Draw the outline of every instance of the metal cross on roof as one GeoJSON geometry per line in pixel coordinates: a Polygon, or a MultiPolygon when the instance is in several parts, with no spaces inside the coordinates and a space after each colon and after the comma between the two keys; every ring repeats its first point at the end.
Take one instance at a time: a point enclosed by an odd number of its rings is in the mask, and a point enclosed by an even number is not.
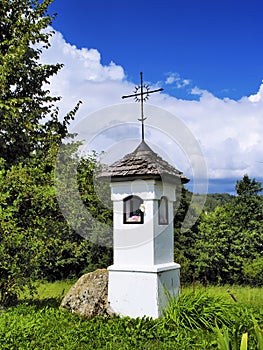
{"type": "Polygon", "coordinates": [[[144,121],[148,118],[144,117],[143,104],[149,97],[149,94],[156,92],[163,91],[163,88],[158,89],[154,90],[150,90],[150,89],[149,85],[145,84],[143,84],[143,74],[144,73],[140,72],[140,85],[135,87],[135,89],[134,94],[130,95],[122,96],[122,99],[133,97],[134,97],[135,101],[137,102],[141,102],[141,118],[137,120],[141,121],[142,125],[142,140],[144,140],[144,121]]]}

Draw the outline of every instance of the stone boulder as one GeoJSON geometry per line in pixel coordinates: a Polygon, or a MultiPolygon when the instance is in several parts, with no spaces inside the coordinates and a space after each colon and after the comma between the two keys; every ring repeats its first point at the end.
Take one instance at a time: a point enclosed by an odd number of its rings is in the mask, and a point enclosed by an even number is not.
{"type": "Polygon", "coordinates": [[[84,318],[91,318],[97,315],[110,315],[112,314],[108,305],[108,271],[105,269],[99,269],[93,272],[85,274],[72,286],[62,301],[61,306],[63,308],[69,309],[73,313],[78,314],[84,318]]]}

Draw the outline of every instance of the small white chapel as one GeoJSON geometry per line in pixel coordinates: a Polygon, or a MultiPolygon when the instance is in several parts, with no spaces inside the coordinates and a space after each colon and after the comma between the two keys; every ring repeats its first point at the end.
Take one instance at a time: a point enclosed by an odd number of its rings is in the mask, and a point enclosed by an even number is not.
{"type": "MultiPolygon", "coordinates": [[[[98,177],[110,181],[111,191],[111,199],[113,203],[113,265],[108,267],[109,278],[108,287],[108,300],[111,310],[121,316],[159,318],[169,303],[169,298],[178,296],[180,285],[180,265],[174,261],[174,229],[173,225],[174,213],[173,209],[176,198],[176,188],[190,181],[183,173],[172,166],[151,149],[144,139],[144,119],[142,107],[142,139],[137,148],[131,153],[103,169],[98,177]]],[[[141,88],[138,94],[143,108],[144,94],[150,94],[149,89],[144,93],[141,74],[141,88]]]]}

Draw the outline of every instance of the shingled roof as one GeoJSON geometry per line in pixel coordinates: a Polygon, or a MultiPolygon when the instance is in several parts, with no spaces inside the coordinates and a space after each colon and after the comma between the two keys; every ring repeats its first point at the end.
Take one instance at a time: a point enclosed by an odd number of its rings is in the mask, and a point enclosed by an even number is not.
{"type": "Polygon", "coordinates": [[[142,141],[136,149],[132,153],[128,154],[121,159],[115,162],[111,165],[104,168],[97,178],[110,178],[112,182],[119,181],[125,181],[129,179],[160,179],[164,176],[166,181],[169,180],[173,182],[179,180],[183,183],[189,182],[189,180],[183,173],[171,166],[168,162],[164,160],[156,153],[143,141],[142,141]]]}

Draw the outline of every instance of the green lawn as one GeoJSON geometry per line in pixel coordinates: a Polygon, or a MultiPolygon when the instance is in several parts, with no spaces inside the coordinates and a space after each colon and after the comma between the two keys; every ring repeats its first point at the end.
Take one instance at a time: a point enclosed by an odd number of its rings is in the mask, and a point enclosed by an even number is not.
{"type": "Polygon", "coordinates": [[[200,291],[198,290],[207,291],[211,295],[219,295],[227,300],[233,300],[231,294],[236,298],[239,304],[243,304],[247,306],[259,307],[263,307],[263,288],[246,286],[232,286],[228,285],[220,286],[210,286],[206,288],[200,285],[195,286],[187,286],[182,288],[182,292],[200,291]]]}
{"type": "MultiPolygon", "coordinates": [[[[193,286],[182,286],[182,293],[189,293],[199,291],[206,291],[209,295],[220,296],[227,301],[232,301],[231,293],[238,301],[238,303],[246,305],[246,306],[263,307],[263,288],[246,286],[232,286],[228,285],[218,286],[211,286],[205,287],[199,284],[193,286]]],[[[58,298],[62,298],[67,293],[70,288],[76,281],[68,280],[58,281],[52,283],[46,282],[39,282],[37,285],[37,299],[58,298]]]]}
{"type": "Polygon", "coordinates": [[[96,317],[91,320],[84,320],[66,310],[60,310],[59,305],[62,298],[74,282],[68,281],[50,283],[39,283],[37,287],[38,296],[30,300],[25,294],[18,306],[2,310],[0,314],[0,349],[16,350],[29,349],[35,350],[52,349],[71,350],[76,349],[112,349],[116,350],[167,349],[189,350],[194,349],[239,349],[242,334],[248,331],[248,347],[243,349],[263,349],[263,335],[258,325],[263,326],[263,290],[259,288],[240,287],[236,286],[211,287],[205,288],[196,285],[193,293],[193,286],[184,287],[178,301],[173,301],[165,316],[157,320],[146,319],[136,319],[113,317],[96,317]],[[220,340],[227,343],[226,334],[228,334],[232,348],[219,346],[220,340]],[[229,289],[239,301],[235,303],[227,291],[229,289]],[[262,339],[262,344],[258,343],[262,339]]]}
{"type": "Polygon", "coordinates": [[[62,299],[66,294],[70,288],[76,281],[69,280],[65,280],[63,281],[57,281],[52,283],[50,282],[39,282],[37,285],[37,296],[39,299],[54,298],[60,298],[62,299]]]}

